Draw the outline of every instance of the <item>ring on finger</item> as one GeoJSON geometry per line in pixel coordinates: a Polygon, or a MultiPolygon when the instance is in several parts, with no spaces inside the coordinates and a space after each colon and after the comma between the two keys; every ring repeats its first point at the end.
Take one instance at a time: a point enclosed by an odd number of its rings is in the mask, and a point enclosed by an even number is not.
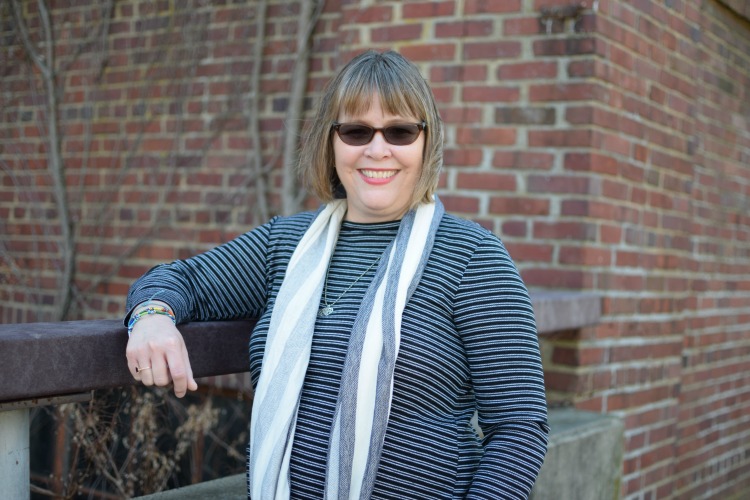
{"type": "Polygon", "coordinates": [[[143,368],[136,366],[135,369],[136,373],[139,373],[144,371],[149,370],[152,368],[150,367],[143,367],[143,368]]]}

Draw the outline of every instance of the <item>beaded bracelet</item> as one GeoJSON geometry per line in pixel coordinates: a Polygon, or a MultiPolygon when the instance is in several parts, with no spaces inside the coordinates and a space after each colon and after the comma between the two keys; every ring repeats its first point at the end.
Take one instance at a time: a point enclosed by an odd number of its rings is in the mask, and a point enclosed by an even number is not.
{"type": "Polygon", "coordinates": [[[131,315],[131,317],[128,323],[128,336],[130,336],[135,325],[140,319],[147,315],[152,315],[156,314],[161,315],[166,315],[172,320],[173,324],[176,324],[176,319],[172,310],[166,306],[154,304],[147,304],[147,305],[131,315]]]}

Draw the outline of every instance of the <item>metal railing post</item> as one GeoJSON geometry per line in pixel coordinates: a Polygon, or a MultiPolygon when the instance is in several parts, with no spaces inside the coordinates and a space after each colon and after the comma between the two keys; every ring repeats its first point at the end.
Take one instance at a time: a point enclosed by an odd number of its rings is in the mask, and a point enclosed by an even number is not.
{"type": "Polygon", "coordinates": [[[29,408],[20,408],[15,410],[0,411],[0,482],[1,488],[0,497],[16,499],[30,499],[30,465],[29,408]]]}

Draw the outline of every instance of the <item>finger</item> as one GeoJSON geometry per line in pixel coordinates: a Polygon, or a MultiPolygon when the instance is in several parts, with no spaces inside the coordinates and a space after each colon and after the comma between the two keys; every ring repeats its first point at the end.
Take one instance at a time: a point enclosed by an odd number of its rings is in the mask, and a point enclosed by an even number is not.
{"type": "Polygon", "coordinates": [[[140,374],[136,371],[137,363],[136,361],[129,356],[126,356],[127,363],[128,369],[134,379],[139,381],[140,379],[140,374]]]}
{"type": "Polygon", "coordinates": [[[140,381],[141,379],[141,375],[137,369],[138,365],[137,356],[134,350],[131,348],[129,343],[126,352],[126,357],[128,369],[135,380],[140,381]]]}
{"type": "Polygon", "coordinates": [[[167,361],[174,386],[174,394],[179,398],[183,397],[191,384],[192,375],[190,367],[190,362],[184,357],[185,350],[183,346],[178,347],[167,352],[167,361]]]}
{"type": "Polygon", "coordinates": [[[198,385],[194,378],[191,364],[189,360],[188,352],[186,347],[183,343],[182,350],[182,354],[184,361],[186,369],[188,382],[187,387],[189,390],[194,391],[198,389],[198,385]]]}
{"type": "Polygon", "coordinates": [[[149,366],[148,361],[142,362],[135,360],[128,362],[128,367],[131,374],[136,381],[143,382],[143,378],[147,370],[142,369],[141,367],[149,366]]]}
{"type": "Polygon", "coordinates": [[[154,385],[152,360],[146,358],[139,358],[137,365],[137,372],[141,382],[146,386],[150,386],[154,385]]]}
{"type": "Polygon", "coordinates": [[[135,380],[140,382],[142,379],[142,374],[138,366],[138,362],[133,362],[129,367],[131,374],[135,380]]]}
{"type": "Polygon", "coordinates": [[[151,357],[151,369],[144,373],[145,377],[150,377],[154,386],[163,387],[169,385],[171,379],[167,362],[165,355],[157,355],[151,357]]]}

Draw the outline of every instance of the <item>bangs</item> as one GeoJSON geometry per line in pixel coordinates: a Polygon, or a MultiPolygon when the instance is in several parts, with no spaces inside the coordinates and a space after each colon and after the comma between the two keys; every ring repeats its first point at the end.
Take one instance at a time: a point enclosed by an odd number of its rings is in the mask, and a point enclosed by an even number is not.
{"type": "Polygon", "coordinates": [[[334,108],[350,116],[362,115],[370,109],[372,102],[372,98],[376,93],[379,97],[381,106],[385,113],[423,120],[425,112],[419,104],[421,102],[414,88],[407,79],[394,77],[399,73],[399,68],[390,67],[387,61],[376,61],[371,64],[357,68],[345,77],[345,82],[339,88],[338,103],[334,103],[334,108]]]}

